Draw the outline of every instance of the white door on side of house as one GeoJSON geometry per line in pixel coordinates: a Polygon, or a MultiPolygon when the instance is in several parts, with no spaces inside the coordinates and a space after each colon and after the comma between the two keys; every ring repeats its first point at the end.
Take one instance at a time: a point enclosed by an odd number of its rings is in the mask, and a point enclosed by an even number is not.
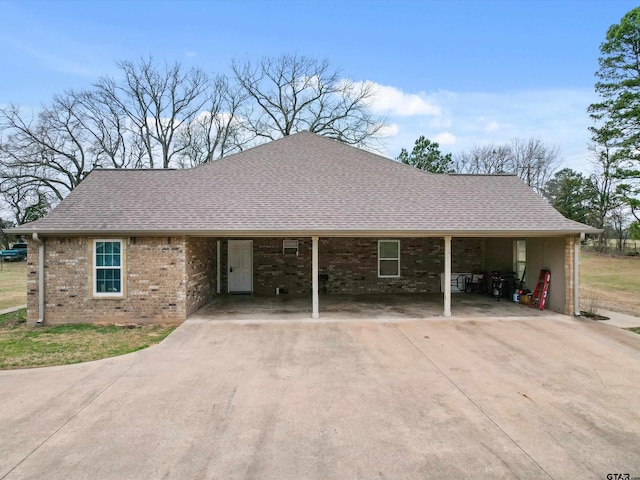
{"type": "Polygon", "coordinates": [[[252,240],[228,240],[228,293],[252,293],[252,240]]]}

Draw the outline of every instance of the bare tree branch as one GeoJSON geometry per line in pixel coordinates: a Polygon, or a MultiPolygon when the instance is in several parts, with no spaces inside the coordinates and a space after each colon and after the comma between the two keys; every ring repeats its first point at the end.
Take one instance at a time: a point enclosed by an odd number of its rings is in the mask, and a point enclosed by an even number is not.
{"type": "Polygon", "coordinates": [[[553,174],[560,164],[558,159],[559,153],[558,147],[547,145],[537,138],[523,139],[515,138],[509,144],[501,145],[495,145],[491,144],[474,148],[470,151],[459,154],[455,158],[456,170],[461,173],[482,174],[513,174],[518,176],[528,185],[541,194],[546,183],[553,174]]]}
{"type": "Polygon", "coordinates": [[[246,127],[252,136],[271,140],[305,130],[327,136],[349,144],[367,146],[376,141],[385,125],[384,120],[373,115],[369,108],[369,102],[375,93],[371,85],[365,82],[359,83],[342,78],[340,70],[332,68],[328,60],[318,60],[296,55],[284,55],[276,58],[264,58],[256,64],[250,61],[241,64],[234,61],[231,66],[236,83],[244,90],[251,101],[244,105],[242,111],[246,127]]]}

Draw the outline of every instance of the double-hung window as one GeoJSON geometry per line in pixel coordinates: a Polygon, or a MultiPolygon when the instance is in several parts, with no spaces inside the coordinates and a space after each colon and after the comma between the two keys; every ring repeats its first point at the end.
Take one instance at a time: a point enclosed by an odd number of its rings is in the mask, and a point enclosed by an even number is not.
{"type": "Polygon", "coordinates": [[[298,240],[283,240],[283,254],[286,255],[293,255],[298,256],[299,251],[299,247],[298,240]]]}
{"type": "Polygon", "coordinates": [[[383,278],[386,277],[400,277],[400,240],[378,240],[378,276],[383,278]]]}
{"type": "Polygon", "coordinates": [[[108,296],[119,297],[123,296],[123,287],[122,254],[123,246],[121,240],[94,240],[94,253],[93,257],[94,273],[93,292],[95,296],[108,296]]]}

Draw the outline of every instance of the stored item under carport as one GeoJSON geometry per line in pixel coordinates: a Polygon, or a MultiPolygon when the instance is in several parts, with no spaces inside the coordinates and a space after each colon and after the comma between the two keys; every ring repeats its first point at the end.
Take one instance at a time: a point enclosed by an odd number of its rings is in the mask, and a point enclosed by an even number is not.
{"type": "Polygon", "coordinates": [[[547,299],[550,280],[550,270],[541,270],[539,276],[538,281],[535,288],[532,296],[531,307],[534,308],[539,308],[540,310],[544,310],[546,303],[547,299]]]}
{"type": "Polygon", "coordinates": [[[515,272],[509,271],[491,271],[491,295],[499,301],[502,298],[512,298],[513,293],[515,290],[516,276],[515,272]]]}

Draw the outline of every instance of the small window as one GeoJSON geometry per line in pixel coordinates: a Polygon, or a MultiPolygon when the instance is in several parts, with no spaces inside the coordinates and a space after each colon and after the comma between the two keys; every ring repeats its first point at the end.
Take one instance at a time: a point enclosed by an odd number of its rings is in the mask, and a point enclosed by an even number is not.
{"type": "Polygon", "coordinates": [[[283,254],[286,255],[291,255],[298,256],[298,240],[283,240],[283,254]]]}
{"type": "Polygon", "coordinates": [[[122,296],[122,240],[94,240],[94,296],[122,296]]]}
{"type": "Polygon", "coordinates": [[[526,240],[515,240],[514,243],[514,256],[513,254],[514,264],[513,269],[516,274],[517,279],[521,279],[525,271],[526,265],[526,240]]]}
{"type": "Polygon", "coordinates": [[[378,243],[378,277],[400,277],[400,240],[380,240],[378,243]]]}

